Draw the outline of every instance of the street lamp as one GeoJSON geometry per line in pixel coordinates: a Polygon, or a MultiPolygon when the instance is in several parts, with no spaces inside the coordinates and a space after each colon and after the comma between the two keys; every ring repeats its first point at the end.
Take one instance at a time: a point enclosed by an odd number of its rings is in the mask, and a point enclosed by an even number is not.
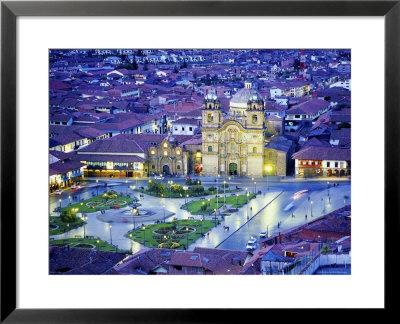
{"type": "Polygon", "coordinates": [[[186,251],[188,248],[188,227],[186,227],[186,231],[187,233],[186,234],[187,238],[186,251]]]}
{"type": "Polygon", "coordinates": [[[246,199],[247,209],[247,213],[249,219],[249,200],[248,202],[249,196],[249,192],[247,192],[246,195],[246,199]]]}
{"type": "Polygon", "coordinates": [[[218,182],[220,175],[221,174],[218,174],[217,179],[217,195],[216,200],[217,210],[219,208],[218,197],[219,195],[218,194],[219,180],[218,182]]]}
{"type": "Polygon", "coordinates": [[[85,217],[86,216],[82,216],[81,219],[84,223],[83,222],[84,230],[84,238],[86,238],[86,233],[85,229],[86,225],[86,222],[88,218],[87,216],[85,217]]]}
{"type": "Polygon", "coordinates": [[[236,194],[236,208],[238,208],[238,196],[240,195],[236,194]]]}
{"type": "Polygon", "coordinates": [[[225,189],[226,185],[226,181],[224,179],[224,206],[225,208],[226,200],[226,187],[225,189]]]}
{"type": "MultiPolygon", "coordinates": [[[[133,255],[133,243],[131,240],[131,252],[133,255]]],[[[129,236],[132,241],[132,233],[130,233],[129,236]]]]}
{"type": "Polygon", "coordinates": [[[62,200],[60,199],[59,198],[60,208],[60,213],[61,211],[61,204],[62,200]]]}
{"type": "Polygon", "coordinates": [[[163,211],[164,215],[163,213],[164,218],[163,216],[164,222],[165,224],[165,206],[166,208],[165,203],[164,201],[163,206],[163,211]]]}
{"type": "Polygon", "coordinates": [[[69,200],[69,205],[71,205],[71,196],[68,196],[69,200]]]}
{"type": "Polygon", "coordinates": [[[217,209],[214,209],[215,215],[214,221],[216,222],[214,222],[215,224],[216,227],[217,213],[217,209]]]}
{"type": "Polygon", "coordinates": [[[112,230],[112,225],[109,225],[110,235],[110,240],[112,246],[112,232],[111,228],[112,230]]]}
{"type": "Polygon", "coordinates": [[[138,177],[136,176],[135,178],[136,182],[136,186],[137,188],[137,183],[138,177]]]}
{"type": "Polygon", "coordinates": [[[254,182],[254,194],[256,194],[256,182],[254,182]]]}
{"type": "Polygon", "coordinates": [[[99,252],[99,245],[100,241],[98,240],[96,241],[97,245],[97,249],[99,252]]]}
{"type": "Polygon", "coordinates": [[[126,195],[128,195],[128,188],[129,188],[128,184],[128,180],[125,180],[125,182],[127,186],[126,191],[126,195]]]}
{"type": "Polygon", "coordinates": [[[270,167],[272,166],[267,165],[265,169],[266,169],[266,187],[268,191],[268,175],[272,168],[270,167]]]}
{"type": "Polygon", "coordinates": [[[311,217],[313,217],[312,213],[312,209],[313,201],[310,201],[310,213],[311,217]]]}
{"type": "Polygon", "coordinates": [[[142,228],[144,232],[144,237],[143,244],[145,247],[145,231],[146,227],[144,225],[142,228]]]}
{"type": "MultiPolygon", "coordinates": [[[[200,226],[201,234],[201,238],[203,236],[202,229],[202,223],[203,219],[201,217],[200,220],[200,226]]],[[[203,203],[204,203],[204,202],[203,201],[203,203]]]]}
{"type": "Polygon", "coordinates": [[[98,184],[99,180],[97,179],[96,178],[96,183],[97,195],[98,197],[98,186],[99,188],[98,184]]]}
{"type": "Polygon", "coordinates": [[[327,194],[329,198],[329,180],[327,183],[327,194]]]}
{"type": "Polygon", "coordinates": [[[132,212],[133,216],[132,217],[133,223],[134,227],[133,225],[133,230],[135,230],[135,216],[137,211],[134,207],[131,212],[132,212]]]}

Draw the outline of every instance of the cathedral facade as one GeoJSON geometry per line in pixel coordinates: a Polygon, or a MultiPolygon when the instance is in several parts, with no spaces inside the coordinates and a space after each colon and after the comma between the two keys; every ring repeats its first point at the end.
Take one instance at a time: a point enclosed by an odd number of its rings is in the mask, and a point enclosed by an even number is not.
{"type": "Polygon", "coordinates": [[[262,177],[265,173],[264,155],[265,135],[266,129],[264,103],[260,94],[254,89],[252,89],[251,83],[246,82],[245,87],[237,92],[232,98],[230,102],[229,112],[226,116],[222,112],[221,104],[219,99],[214,93],[208,93],[205,97],[202,107],[202,155],[203,175],[207,176],[226,175],[242,175],[250,177],[262,177]]]}

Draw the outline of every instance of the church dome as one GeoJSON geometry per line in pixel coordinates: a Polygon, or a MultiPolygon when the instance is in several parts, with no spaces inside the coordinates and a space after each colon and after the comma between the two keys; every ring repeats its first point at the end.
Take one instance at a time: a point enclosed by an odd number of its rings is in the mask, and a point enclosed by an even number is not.
{"type": "Polygon", "coordinates": [[[250,102],[261,102],[263,101],[262,97],[258,91],[254,89],[248,88],[242,88],[244,89],[240,89],[235,95],[234,94],[230,102],[230,106],[236,108],[247,108],[247,104],[250,102]]]}

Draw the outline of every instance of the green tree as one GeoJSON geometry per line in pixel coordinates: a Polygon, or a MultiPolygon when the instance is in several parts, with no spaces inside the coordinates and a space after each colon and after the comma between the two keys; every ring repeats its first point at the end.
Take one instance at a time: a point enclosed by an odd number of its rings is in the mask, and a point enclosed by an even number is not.
{"type": "Polygon", "coordinates": [[[191,191],[198,194],[199,193],[205,192],[204,191],[204,186],[200,185],[194,185],[191,187],[191,191]]]}
{"type": "Polygon", "coordinates": [[[222,183],[221,188],[228,188],[229,186],[229,184],[227,183],[222,183]]]}
{"type": "Polygon", "coordinates": [[[178,194],[183,194],[184,192],[184,190],[182,186],[177,184],[174,184],[170,186],[171,192],[178,194]]]}
{"type": "Polygon", "coordinates": [[[320,252],[323,254],[327,254],[331,252],[332,252],[328,246],[327,245],[323,245],[320,252]]]}
{"type": "Polygon", "coordinates": [[[185,184],[189,186],[192,185],[192,180],[191,179],[187,179],[185,182],[185,184]]]}
{"type": "Polygon", "coordinates": [[[208,190],[212,192],[216,191],[216,187],[211,186],[211,187],[208,188],[208,190]]]}
{"type": "Polygon", "coordinates": [[[164,193],[166,189],[165,185],[159,182],[155,182],[151,181],[153,182],[148,182],[148,191],[154,193],[158,194],[162,194],[164,193]]]}
{"type": "Polygon", "coordinates": [[[77,217],[76,216],[76,212],[72,211],[72,209],[65,209],[67,210],[63,210],[61,214],[61,219],[63,222],[70,223],[76,222],[77,217]]]}

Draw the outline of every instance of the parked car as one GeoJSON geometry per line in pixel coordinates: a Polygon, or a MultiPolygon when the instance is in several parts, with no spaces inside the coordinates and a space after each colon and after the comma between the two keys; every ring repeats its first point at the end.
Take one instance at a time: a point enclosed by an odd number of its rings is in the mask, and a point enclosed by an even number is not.
{"type": "Polygon", "coordinates": [[[246,250],[250,251],[254,251],[257,247],[257,244],[255,242],[253,243],[249,241],[246,246],[246,250]]]}
{"type": "Polygon", "coordinates": [[[55,193],[57,195],[61,195],[62,193],[62,191],[60,190],[56,190],[55,193]]]}
{"type": "Polygon", "coordinates": [[[257,238],[253,236],[249,239],[248,243],[256,243],[257,242],[257,238]]]}
{"type": "Polygon", "coordinates": [[[76,185],[73,185],[72,184],[71,189],[77,189],[80,187],[76,185]]]}
{"type": "Polygon", "coordinates": [[[267,233],[268,232],[264,231],[259,234],[260,238],[264,238],[267,237],[267,233]]]}
{"type": "Polygon", "coordinates": [[[153,177],[155,178],[153,179],[158,180],[162,180],[165,178],[161,175],[157,175],[153,177]]]}

